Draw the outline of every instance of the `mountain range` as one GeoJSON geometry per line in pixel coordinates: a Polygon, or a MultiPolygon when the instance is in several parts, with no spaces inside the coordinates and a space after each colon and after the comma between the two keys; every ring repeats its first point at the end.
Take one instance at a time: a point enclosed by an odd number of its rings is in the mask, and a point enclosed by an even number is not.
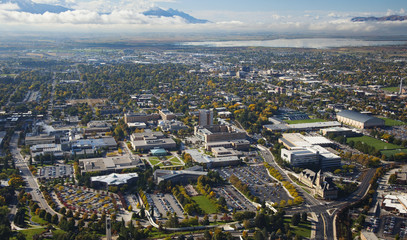
{"type": "Polygon", "coordinates": [[[407,16],[393,15],[389,15],[391,16],[377,17],[372,16],[370,17],[355,17],[350,20],[353,22],[377,22],[394,21],[403,21],[407,20],[407,16]]]}
{"type": "MultiPolygon", "coordinates": [[[[30,0],[0,0],[0,4],[13,4],[19,7],[13,11],[25,12],[35,14],[44,14],[45,12],[56,13],[60,13],[68,11],[73,11],[74,9],[69,8],[57,5],[45,4],[36,3],[30,0]]],[[[182,18],[188,23],[198,24],[210,22],[208,20],[198,19],[184,12],[177,10],[171,8],[167,10],[157,7],[155,7],[143,12],[144,16],[167,17],[175,17],[177,16],[182,18]]],[[[105,14],[104,12],[100,14],[105,14]]]]}
{"type": "Polygon", "coordinates": [[[42,14],[46,12],[55,13],[59,13],[71,10],[73,10],[62,6],[46,4],[42,4],[36,3],[30,0],[0,0],[0,4],[5,4],[9,3],[17,5],[19,7],[18,11],[16,8],[16,11],[32,13],[33,14],[42,14]]]}
{"type": "Polygon", "coordinates": [[[171,8],[167,10],[157,7],[156,7],[142,13],[147,16],[166,17],[173,17],[178,16],[182,18],[188,22],[189,23],[196,23],[194,24],[201,23],[206,23],[210,22],[208,20],[200,19],[195,18],[188,14],[181,11],[175,10],[171,8]]]}

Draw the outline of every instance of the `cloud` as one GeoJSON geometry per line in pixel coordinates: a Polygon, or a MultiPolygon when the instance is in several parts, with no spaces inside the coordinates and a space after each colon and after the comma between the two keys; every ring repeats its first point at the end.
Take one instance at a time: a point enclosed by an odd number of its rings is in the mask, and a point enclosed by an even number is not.
{"type": "MultiPolygon", "coordinates": [[[[80,0],[56,0],[64,6],[69,5],[73,10],[57,14],[55,13],[33,14],[16,11],[18,6],[10,4],[0,4],[0,30],[36,31],[81,32],[123,33],[127,34],[145,32],[213,32],[232,31],[241,33],[250,32],[290,33],[352,35],[387,35],[404,33],[407,26],[407,21],[401,22],[369,23],[355,23],[350,21],[352,16],[358,16],[381,15],[371,13],[327,12],[302,12],[302,14],[269,12],[257,12],[207,11],[188,13],[198,18],[209,19],[212,23],[198,24],[190,24],[180,17],[163,17],[145,16],[142,12],[159,2],[172,0],[91,0],[86,1],[80,0]]],[[[37,1],[50,2],[55,0],[35,0],[37,1]]],[[[401,8],[400,12],[405,11],[401,8]]]]}
{"type": "Polygon", "coordinates": [[[3,4],[0,4],[0,11],[8,11],[19,10],[19,6],[17,4],[11,3],[7,3],[3,4]]]}
{"type": "Polygon", "coordinates": [[[0,22],[11,24],[38,25],[50,24],[54,25],[65,24],[83,25],[83,24],[106,25],[129,24],[147,24],[162,25],[181,24],[185,24],[185,21],[179,17],[152,17],[146,16],[138,12],[135,12],[131,10],[116,10],[108,14],[100,14],[94,11],[84,10],[67,11],[58,14],[56,13],[33,14],[24,12],[10,11],[0,11],[0,22]]]}
{"type": "Polygon", "coordinates": [[[386,16],[395,15],[404,15],[405,13],[405,11],[402,7],[400,10],[396,10],[388,9],[386,13],[386,16]]]}

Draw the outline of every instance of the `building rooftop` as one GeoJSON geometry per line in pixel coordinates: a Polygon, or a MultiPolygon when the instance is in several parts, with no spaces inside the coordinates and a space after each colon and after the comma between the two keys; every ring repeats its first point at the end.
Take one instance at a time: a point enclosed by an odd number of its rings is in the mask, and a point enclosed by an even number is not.
{"type": "Polygon", "coordinates": [[[82,159],[78,161],[83,169],[82,171],[85,172],[108,171],[112,171],[130,168],[134,168],[137,167],[143,163],[137,158],[132,159],[127,156],[118,156],[114,157],[98,158],[82,159]]]}
{"type": "Polygon", "coordinates": [[[366,122],[372,119],[376,119],[376,118],[371,116],[354,111],[350,110],[344,110],[336,114],[339,116],[347,118],[360,122],[366,122]]]}
{"type": "Polygon", "coordinates": [[[108,185],[118,185],[125,184],[131,179],[139,177],[137,173],[131,173],[123,174],[111,173],[113,174],[100,176],[91,177],[91,181],[93,182],[97,181],[98,182],[102,182],[107,184],[108,185]]]}

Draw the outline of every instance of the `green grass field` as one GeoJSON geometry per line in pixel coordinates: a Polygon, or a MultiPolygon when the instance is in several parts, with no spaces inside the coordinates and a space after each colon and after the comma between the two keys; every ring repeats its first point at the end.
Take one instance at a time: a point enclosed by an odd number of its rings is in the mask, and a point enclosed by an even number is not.
{"type": "Polygon", "coordinates": [[[149,162],[154,166],[160,163],[162,162],[160,160],[150,159],[149,158],[149,162]]]}
{"type": "Polygon", "coordinates": [[[151,165],[155,166],[166,167],[179,166],[183,166],[183,165],[180,159],[179,160],[176,156],[170,155],[169,156],[159,157],[149,157],[148,160],[151,164],[151,165]],[[168,166],[167,166],[163,164],[164,161],[168,161],[172,164],[168,166]]]}
{"type": "Polygon", "coordinates": [[[174,157],[170,159],[170,162],[174,165],[182,165],[182,164],[178,158],[174,156],[174,157]]]}
{"type": "Polygon", "coordinates": [[[207,198],[206,197],[201,195],[202,196],[195,196],[191,198],[198,204],[200,208],[208,214],[212,214],[217,212],[216,210],[216,206],[207,198]]]}
{"type": "Polygon", "coordinates": [[[361,137],[353,137],[347,138],[347,143],[351,142],[349,141],[360,142],[364,142],[364,143],[374,147],[377,150],[396,149],[398,149],[402,147],[394,144],[388,143],[387,143],[369,136],[363,136],[361,137]]]}
{"type": "Polygon", "coordinates": [[[399,91],[399,87],[385,87],[387,88],[382,88],[383,91],[392,92],[398,92],[399,91]]]}
{"type": "MultiPolygon", "coordinates": [[[[34,229],[22,230],[18,231],[21,232],[25,235],[26,239],[33,239],[33,236],[36,234],[40,234],[45,231],[45,228],[38,228],[34,229]]],[[[59,234],[65,233],[65,231],[58,229],[52,231],[54,232],[52,233],[59,234]]]]}
{"type": "Polygon", "coordinates": [[[326,122],[326,120],[322,119],[318,119],[319,118],[315,119],[311,119],[297,120],[283,120],[289,124],[307,123],[322,122],[326,122]]]}
{"type": "Polygon", "coordinates": [[[383,117],[378,117],[380,118],[384,120],[385,120],[385,126],[400,126],[405,125],[407,124],[401,121],[396,120],[383,117]]]}
{"type": "Polygon", "coordinates": [[[298,235],[303,237],[304,238],[310,238],[311,234],[311,224],[308,220],[306,223],[301,222],[298,226],[295,226],[291,225],[291,218],[289,217],[285,217],[284,219],[284,223],[289,223],[290,225],[290,229],[293,234],[294,235],[298,235]]]}
{"type": "Polygon", "coordinates": [[[40,218],[38,215],[32,214],[31,221],[42,225],[46,225],[49,223],[45,220],[40,218]]]}
{"type": "Polygon", "coordinates": [[[405,148],[401,149],[389,150],[385,150],[381,151],[381,154],[386,155],[386,157],[389,157],[397,153],[401,153],[402,152],[407,153],[407,149],[405,148]]]}

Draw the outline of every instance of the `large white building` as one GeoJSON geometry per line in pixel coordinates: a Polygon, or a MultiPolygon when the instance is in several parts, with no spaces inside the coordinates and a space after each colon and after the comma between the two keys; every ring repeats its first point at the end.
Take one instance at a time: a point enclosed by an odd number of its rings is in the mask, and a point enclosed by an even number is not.
{"type": "Polygon", "coordinates": [[[296,167],[306,166],[313,165],[319,165],[319,154],[306,148],[297,148],[299,149],[294,149],[290,150],[284,149],[281,150],[281,158],[285,161],[289,163],[293,166],[296,167]]]}
{"type": "Polygon", "coordinates": [[[278,140],[288,149],[281,149],[281,158],[295,167],[301,167],[311,165],[318,165],[322,168],[339,167],[341,162],[341,158],[337,155],[336,155],[334,150],[326,147],[330,147],[334,145],[334,143],[328,139],[324,137],[320,136],[305,136],[299,133],[286,133],[278,140]]]}
{"type": "Polygon", "coordinates": [[[130,184],[134,182],[138,177],[138,173],[133,173],[121,174],[113,173],[108,175],[98,176],[91,177],[91,180],[92,186],[96,187],[97,186],[101,186],[105,187],[114,185],[115,186],[119,186],[125,184],[130,184]]]}
{"type": "Polygon", "coordinates": [[[385,126],[385,121],[382,119],[375,117],[374,117],[354,111],[348,110],[343,110],[337,114],[337,119],[338,121],[351,126],[362,129],[369,128],[377,127],[381,127],[385,126]]]}

